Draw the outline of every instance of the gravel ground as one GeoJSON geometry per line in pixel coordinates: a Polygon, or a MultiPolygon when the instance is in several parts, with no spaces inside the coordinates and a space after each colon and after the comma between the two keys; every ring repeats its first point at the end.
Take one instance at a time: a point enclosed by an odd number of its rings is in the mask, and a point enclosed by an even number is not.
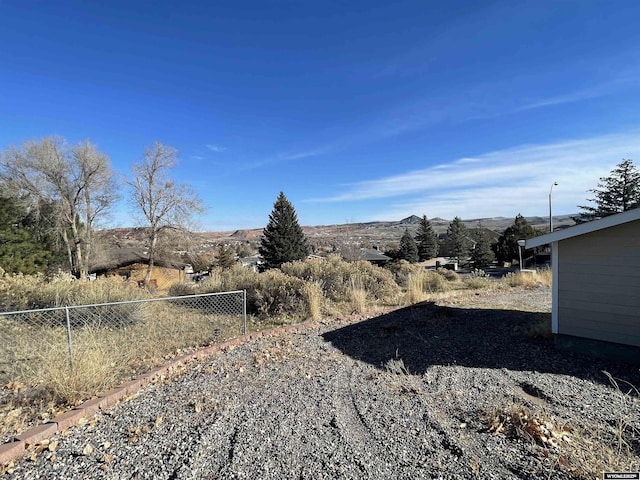
{"type": "Polygon", "coordinates": [[[523,333],[550,310],[549,288],[505,292],[490,292],[410,307],[368,319],[331,322],[305,332],[253,342],[186,367],[88,422],[53,439],[54,446],[16,463],[10,478],[38,479],[81,478],[127,479],[272,478],[444,478],[588,478],[588,456],[580,457],[578,447],[588,438],[598,439],[599,445],[613,444],[615,425],[622,425],[622,437],[633,449],[624,466],[639,471],[640,442],[634,436],[640,429],[639,401],[614,389],[602,370],[640,386],[639,369],[556,352],[550,343],[533,339],[523,333]],[[517,423],[505,412],[516,412],[517,423]]]}

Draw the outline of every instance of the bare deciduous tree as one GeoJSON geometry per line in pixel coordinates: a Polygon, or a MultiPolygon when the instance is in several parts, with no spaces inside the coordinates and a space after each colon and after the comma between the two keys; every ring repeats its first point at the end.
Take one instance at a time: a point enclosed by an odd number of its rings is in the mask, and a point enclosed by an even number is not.
{"type": "Polygon", "coordinates": [[[25,142],[21,148],[10,147],[0,155],[0,176],[19,194],[27,194],[33,201],[33,208],[37,208],[41,202],[50,203],[54,206],[56,231],[65,246],[71,271],[77,278],[86,278],[90,258],[94,228],[100,216],[105,214],[118,197],[115,183],[108,156],[98,151],[88,140],[70,148],[61,137],[48,137],[38,141],[25,142]]]}
{"type": "Polygon", "coordinates": [[[356,262],[362,258],[362,247],[360,237],[357,237],[353,220],[347,220],[344,225],[341,225],[336,236],[336,250],[346,262],[356,262]]]}
{"type": "Polygon", "coordinates": [[[159,237],[166,230],[187,230],[188,223],[194,214],[203,211],[202,203],[194,191],[187,185],[176,185],[169,175],[169,171],[176,165],[177,150],[156,141],[152,146],[146,148],[143,160],[139,163],[135,163],[132,167],[133,177],[131,181],[126,181],[132,190],[131,202],[135,213],[141,217],[147,225],[147,234],[149,262],[146,274],[144,279],[145,285],[149,282],[156,257],[159,237]]]}

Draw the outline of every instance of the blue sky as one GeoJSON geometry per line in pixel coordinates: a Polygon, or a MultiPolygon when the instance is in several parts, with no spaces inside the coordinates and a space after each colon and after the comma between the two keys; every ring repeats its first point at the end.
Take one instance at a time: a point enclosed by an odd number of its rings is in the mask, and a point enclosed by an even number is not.
{"type": "MultiPolygon", "coordinates": [[[[179,165],[173,174],[177,181],[191,184],[208,208],[198,220],[203,231],[264,227],[278,192],[282,190],[294,204],[302,225],[400,219],[411,214],[464,219],[483,217],[547,214],[549,188],[554,181],[554,214],[572,213],[589,198],[588,189],[625,157],[640,163],[640,28],[640,1],[376,1],[133,1],[121,2],[0,0],[0,148],[49,135],[61,135],[72,144],[88,138],[110,157],[115,171],[128,176],[131,163],[140,160],[145,147],[157,140],[179,149],[179,165]]],[[[124,226],[132,223],[124,201],[112,218],[113,225],[124,226]]]]}

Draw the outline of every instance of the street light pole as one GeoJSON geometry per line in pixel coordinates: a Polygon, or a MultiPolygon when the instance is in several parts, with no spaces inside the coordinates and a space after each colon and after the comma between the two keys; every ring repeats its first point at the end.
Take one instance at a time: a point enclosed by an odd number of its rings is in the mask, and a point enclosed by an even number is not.
{"type": "Polygon", "coordinates": [[[549,226],[550,232],[553,232],[553,228],[552,209],[552,195],[553,187],[558,185],[558,183],[554,182],[551,186],[549,194],[549,226]]]}
{"type": "Polygon", "coordinates": [[[522,239],[518,240],[517,241],[519,253],[519,270],[522,271],[522,265],[523,261],[522,256],[522,247],[524,247],[526,243],[526,241],[522,239]]]}

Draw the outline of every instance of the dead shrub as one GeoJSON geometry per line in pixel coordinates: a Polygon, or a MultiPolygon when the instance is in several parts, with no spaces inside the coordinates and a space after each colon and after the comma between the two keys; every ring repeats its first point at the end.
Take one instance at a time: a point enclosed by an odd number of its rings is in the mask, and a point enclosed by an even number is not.
{"type": "Polygon", "coordinates": [[[611,402],[615,405],[616,417],[609,422],[599,423],[592,422],[581,426],[570,426],[564,422],[559,421],[543,411],[535,411],[517,403],[495,410],[485,417],[488,432],[510,438],[525,440],[536,444],[536,454],[554,469],[567,473],[573,478],[586,480],[600,477],[605,471],[616,471],[620,472],[637,469],[640,456],[640,430],[631,423],[637,409],[637,399],[639,392],[633,385],[626,384],[622,388],[620,383],[609,374],[605,372],[613,386],[611,402]]]}
{"type": "Polygon", "coordinates": [[[451,270],[444,268],[439,268],[435,271],[441,275],[448,281],[452,282],[456,282],[460,281],[460,277],[458,273],[452,270],[451,270]]]}
{"type": "Polygon", "coordinates": [[[171,297],[183,296],[192,295],[196,293],[196,288],[193,284],[182,282],[174,282],[170,287],[167,294],[171,297]]]}

